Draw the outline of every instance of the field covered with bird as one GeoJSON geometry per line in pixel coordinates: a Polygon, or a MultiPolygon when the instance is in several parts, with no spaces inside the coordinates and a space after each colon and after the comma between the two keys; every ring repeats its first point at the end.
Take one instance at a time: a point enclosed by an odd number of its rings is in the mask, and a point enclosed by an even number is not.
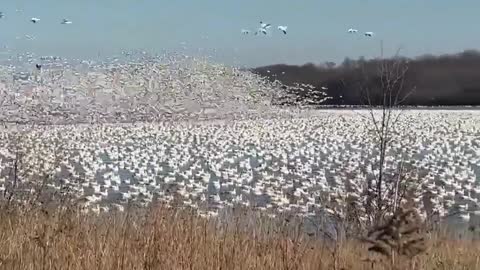
{"type": "Polygon", "coordinates": [[[49,59],[39,68],[29,71],[18,66],[3,67],[0,157],[0,173],[2,242],[10,243],[1,250],[0,265],[7,268],[26,268],[42,265],[46,270],[61,266],[70,269],[157,269],[162,266],[172,269],[209,269],[213,268],[246,269],[388,269],[394,264],[423,269],[478,267],[478,256],[474,255],[480,222],[480,112],[474,108],[457,110],[428,108],[414,109],[398,106],[387,108],[393,124],[388,131],[388,148],[383,147],[379,119],[385,119],[386,108],[315,109],[308,106],[274,106],[271,102],[279,98],[296,99],[287,90],[310,90],[310,85],[287,86],[247,71],[212,63],[205,59],[174,55],[152,56],[141,52],[100,63],[73,60],[49,59]]]}

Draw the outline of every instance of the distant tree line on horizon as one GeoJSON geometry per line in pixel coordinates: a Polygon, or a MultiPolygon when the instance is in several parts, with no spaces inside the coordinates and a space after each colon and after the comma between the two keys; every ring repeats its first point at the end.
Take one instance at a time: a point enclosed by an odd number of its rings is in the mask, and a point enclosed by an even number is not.
{"type": "Polygon", "coordinates": [[[409,93],[408,97],[403,101],[401,105],[424,106],[455,106],[480,105],[480,51],[468,50],[461,53],[437,56],[425,55],[417,58],[395,57],[387,59],[379,59],[366,60],[362,58],[355,60],[347,58],[340,65],[330,62],[320,65],[309,63],[301,66],[281,64],[261,67],[253,69],[252,71],[267,78],[272,81],[278,80],[285,85],[292,86],[299,84],[309,84],[313,86],[313,90],[295,90],[295,99],[277,100],[277,104],[292,105],[298,102],[314,105],[323,97],[318,93],[323,92],[332,97],[321,105],[379,105],[380,100],[374,97],[380,93],[381,85],[381,77],[379,71],[383,61],[399,63],[403,67],[408,67],[404,76],[403,91],[402,95],[409,93]],[[367,94],[373,98],[367,102],[365,89],[369,89],[367,94]]]}

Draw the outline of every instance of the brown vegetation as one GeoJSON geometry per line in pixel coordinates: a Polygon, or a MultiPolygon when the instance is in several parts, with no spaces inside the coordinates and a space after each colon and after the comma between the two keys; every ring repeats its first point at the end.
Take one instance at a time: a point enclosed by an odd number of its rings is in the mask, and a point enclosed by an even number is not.
{"type": "Polygon", "coordinates": [[[335,245],[320,236],[302,233],[301,224],[287,219],[271,220],[258,213],[238,211],[226,222],[219,220],[201,218],[189,211],[159,206],[148,209],[96,215],[82,214],[74,207],[51,209],[36,207],[28,209],[17,207],[0,210],[0,269],[197,269],[406,269],[400,265],[410,265],[411,269],[480,269],[480,244],[466,240],[452,241],[425,234],[427,247],[426,252],[413,257],[409,256],[399,257],[393,267],[390,263],[390,259],[369,251],[366,244],[358,240],[340,241],[335,245]]]}
{"type": "MultiPolygon", "coordinates": [[[[409,68],[405,78],[405,88],[416,87],[416,91],[404,101],[402,105],[423,105],[427,106],[448,105],[480,105],[480,52],[470,50],[455,55],[429,56],[424,56],[413,59],[398,57],[391,62],[400,60],[408,63],[409,68]]],[[[366,87],[380,91],[381,87],[381,79],[378,75],[378,68],[383,59],[366,60],[362,58],[355,60],[346,58],[342,64],[336,66],[329,61],[324,65],[316,65],[309,63],[302,66],[286,65],[275,65],[257,68],[252,71],[274,80],[278,80],[286,85],[292,85],[303,83],[310,84],[315,87],[314,91],[296,92],[303,100],[316,100],[319,95],[315,92],[326,92],[332,99],[320,104],[325,105],[367,105],[360,90],[366,87]],[[321,86],[329,88],[322,91],[321,86]]],[[[373,105],[378,105],[381,101],[373,100],[373,105]]]]}

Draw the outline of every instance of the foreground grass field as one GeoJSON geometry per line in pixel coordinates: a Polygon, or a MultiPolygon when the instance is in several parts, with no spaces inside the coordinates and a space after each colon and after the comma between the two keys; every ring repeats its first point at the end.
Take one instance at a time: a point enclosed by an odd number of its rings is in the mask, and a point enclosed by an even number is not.
{"type": "Polygon", "coordinates": [[[388,269],[480,269],[480,243],[470,240],[449,240],[438,233],[427,233],[427,250],[411,259],[398,258],[394,266],[387,259],[367,251],[367,246],[356,239],[337,241],[333,241],[318,234],[304,233],[300,224],[287,218],[275,221],[255,212],[238,211],[228,220],[202,218],[189,211],[158,206],[148,209],[104,214],[100,216],[85,214],[73,207],[57,209],[11,207],[2,209],[0,215],[0,269],[186,269],[388,269]]]}

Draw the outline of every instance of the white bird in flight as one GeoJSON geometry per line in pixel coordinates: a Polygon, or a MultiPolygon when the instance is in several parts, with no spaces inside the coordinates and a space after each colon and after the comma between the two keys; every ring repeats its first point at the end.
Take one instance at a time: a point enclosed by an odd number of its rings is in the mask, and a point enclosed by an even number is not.
{"type": "Polygon", "coordinates": [[[375,34],[372,32],[365,32],[365,34],[364,35],[368,37],[371,37],[375,34]]]}
{"type": "Polygon", "coordinates": [[[352,33],[356,33],[359,31],[356,29],[351,28],[347,30],[349,31],[347,32],[352,33]]]}
{"type": "Polygon", "coordinates": [[[267,29],[271,27],[271,24],[269,23],[265,23],[261,21],[260,22],[260,27],[255,33],[255,35],[258,35],[259,32],[265,34],[263,35],[267,35],[267,29]]]}
{"type": "Polygon", "coordinates": [[[36,23],[40,21],[40,19],[35,17],[33,17],[32,19],[31,17],[31,22],[36,23]]]}
{"type": "Polygon", "coordinates": [[[72,24],[72,22],[66,19],[63,19],[61,23],[62,24],[72,24]]]}
{"type": "Polygon", "coordinates": [[[284,33],[285,34],[287,34],[287,26],[278,26],[278,29],[284,33]]]}
{"type": "Polygon", "coordinates": [[[267,23],[262,23],[264,22],[260,21],[261,28],[266,29],[267,29],[271,27],[271,24],[267,23]]]}

